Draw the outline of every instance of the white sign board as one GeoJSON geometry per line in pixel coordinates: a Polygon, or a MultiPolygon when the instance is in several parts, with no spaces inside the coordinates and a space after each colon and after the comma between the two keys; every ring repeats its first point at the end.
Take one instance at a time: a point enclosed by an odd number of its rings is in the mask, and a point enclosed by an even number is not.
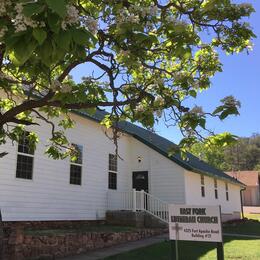
{"type": "Polygon", "coordinates": [[[222,230],[220,212],[220,206],[197,206],[181,205],[169,204],[169,230],[170,240],[181,240],[213,242],[222,242],[222,230]]]}

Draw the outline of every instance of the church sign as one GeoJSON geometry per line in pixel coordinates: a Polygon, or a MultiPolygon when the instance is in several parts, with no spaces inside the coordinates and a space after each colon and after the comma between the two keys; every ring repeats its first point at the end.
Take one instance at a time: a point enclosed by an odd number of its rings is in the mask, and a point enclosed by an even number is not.
{"type": "Polygon", "coordinates": [[[216,242],[222,242],[222,232],[221,221],[220,206],[199,206],[177,205],[169,205],[169,228],[170,240],[186,240],[193,241],[216,242]]]}

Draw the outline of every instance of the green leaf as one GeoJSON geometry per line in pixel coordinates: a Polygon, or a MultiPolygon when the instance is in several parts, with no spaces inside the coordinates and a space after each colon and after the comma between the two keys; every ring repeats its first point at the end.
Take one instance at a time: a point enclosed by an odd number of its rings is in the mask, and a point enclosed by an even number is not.
{"type": "Polygon", "coordinates": [[[53,13],[49,14],[48,13],[47,21],[48,19],[48,24],[50,28],[54,33],[58,33],[60,29],[60,23],[59,16],[53,13]]]}
{"type": "Polygon", "coordinates": [[[91,32],[87,31],[85,31],[86,34],[92,42],[93,44],[94,47],[95,45],[96,44],[98,40],[91,32]]]}
{"type": "Polygon", "coordinates": [[[189,93],[189,95],[195,98],[196,98],[197,94],[198,93],[194,90],[190,90],[189,93]]]}
{"type": "Polygon", "coordinates": [[[199,124],[204,130],[206,126],[206,122],[205,118],[200,118],[199,120],[199,124]]]}
{"type": "Polygon", "coordinates": [[[51,57],[53,49],[52,45],[50,41],[45,41],[43,45],[40,47],[39,54],[40,57],[42,62],[48,67],[51,65],[52,61],[51,57]]]}
{"type": "Polygon", "coordinates": [[[57,36],[55,39],[56,41],[60,46],[63,50],[69,51],[70,46],[72,38],[72,35],[70,31],[65,31],[67,32],[61,31],[57,36]],[[63,44],[60,44],[61,43],[63,44]]]}
{"type": "Polygon", "coordinates": [[[213,112],[214,116],[215,115],[218,113],[223,111],[224,107],[222,106],[220,106],[216,108],[213,112]]]}
{"type": "Polygon", "coordinates": [[[50,9],[54,12],[57,13],[60,17],[64,18],[66,14],[66,4],[64,0],[45,0],[50,9]]]}
{"type": "Polygon", "coordinates": [[[80,45],[88,45],[89,43],[89,35],[85,30],[77,29],[72,31],[72,35],[74,42],[80,45]]]}
{"type": "Polygon", "coordinates": [[[21,42],[19,42],[14,46],[13,51],[13,61],[19,66],[24,64],[30,57],[32,53],[35,49],[37,45],[36,41],[32,40],[25,44],[21,44],[21,42]]]}
{"type": "Polygon", "coordinates": [[[33,31],[33,37],[37,40],[40,45],[43,43],[47,36],[47,34],[44,29],[40,28],[34,28],[33,31]]]}
{"type": "Polygon", "coordinates": [[[23,6],[23,12],[25,16],[30,17],[35,14],[39,14],[40,13],[44,10],[44,5],[43,5],[39,3],[29,3],[23,6]]]}

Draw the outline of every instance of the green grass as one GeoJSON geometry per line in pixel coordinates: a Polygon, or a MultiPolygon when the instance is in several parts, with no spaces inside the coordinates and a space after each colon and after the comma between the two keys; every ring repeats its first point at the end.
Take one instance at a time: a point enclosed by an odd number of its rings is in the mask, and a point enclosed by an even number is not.
{"type": "MultiPolygon", "coordinates": [[[[256,260],[260,260],[260,240],[249,240],[233,238],[230,237],[225,239],[224,250],[225,260],[229,259],[232,260],[237,259],[256,260]]],[[[106,258],[106,260],[166,260],[170,260],[170,242],[166,241],[148,247],[135,250],[119,255],[106,258]]],[[[214,243],[204,243],[184,241],[179,241],[179,250],[180,260],[195,260],[199,259],[204,260],[216,260],[216,251],[214,243]]]]}
{"type": "Polygon", "coordinates": [[[251,214],[248,213],[244,214],[245,217],[249,219],[254,219],[260,221],[260,214],[251,214]]]}
{"type": "MultiPolygon", "coordinates": [[[[242,234],[251,235],[255,235],[260,236],[260,221],[248,221],[250,222],[240,223],[229,224],[229,225],[224,227],[223,230],[223,232],[229,233],[242,234]]],[[[260,249],[259,250],[260,252],[260,249]]]]}
{"type": "Polygon", "coordinates": [[[95,232],[99,232],[114,233],[132,231],[136,230],[136,228],[132,227],[121,226],[103,225],[83,225],[78,228],[74,228],[56,229],[43,229],[39,230],[35,229],[29,229],[25,230],[25,234],[30,235],[39,235],[37,236],[44,235],[60,235],[68,233],[76,233],[95,232]]]}
{"type": "MultiPolygon", "coordinates": [[[[224,237],[224,249],[225,259],[236,260],[246,259],[247,260],[260,260],[260,239],[243,238],[233,237],[224,237]]],[[[128,260],[132,259],[137,260],[170,260],[170,241],[166,241],[154,245],[139,249],[119,255],[106,258],[106,260],[128,260]]],[[[216,244],[204,242],[205,243],[186,241],[179,241],[180,260],[194,260],[198,259],[205,260],[216,260],[216,244]]],[[[252,221],[253,222],[240,223],[234,224],[224,227],[223,231],[228,233],[232,233],[254,235],[260,235],[260,222],[252,221]]]]}

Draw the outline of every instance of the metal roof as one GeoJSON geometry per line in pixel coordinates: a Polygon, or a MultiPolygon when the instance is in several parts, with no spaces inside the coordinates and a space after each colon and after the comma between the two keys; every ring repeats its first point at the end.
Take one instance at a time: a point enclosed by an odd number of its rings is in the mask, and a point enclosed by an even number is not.
{"type": "MultiPolygon", "coordinates": [[[[213,167],[212,166],[189,153],[187,153],[187,158],[183,160],[179,154],[174,154],[173,156],[169,156],[169,152],[171,148],[176,147],[176,144],[163,137],[156,134],[148,130],[126,121],[122,121],[118,123],[118,128],[124,132],[132,136],[136,139],[153,149],[182,167],[187,170],[201,174],[207,175],[211,177],[217,178],[241,186],[245,187],[245,185],[222,171],[213,167]]],[[[91,115],[85,112],[81,111],[72,111],[75,113],[92,120],[100,122],[108,112],[97,110],[95,114],[91,115]]]]}

